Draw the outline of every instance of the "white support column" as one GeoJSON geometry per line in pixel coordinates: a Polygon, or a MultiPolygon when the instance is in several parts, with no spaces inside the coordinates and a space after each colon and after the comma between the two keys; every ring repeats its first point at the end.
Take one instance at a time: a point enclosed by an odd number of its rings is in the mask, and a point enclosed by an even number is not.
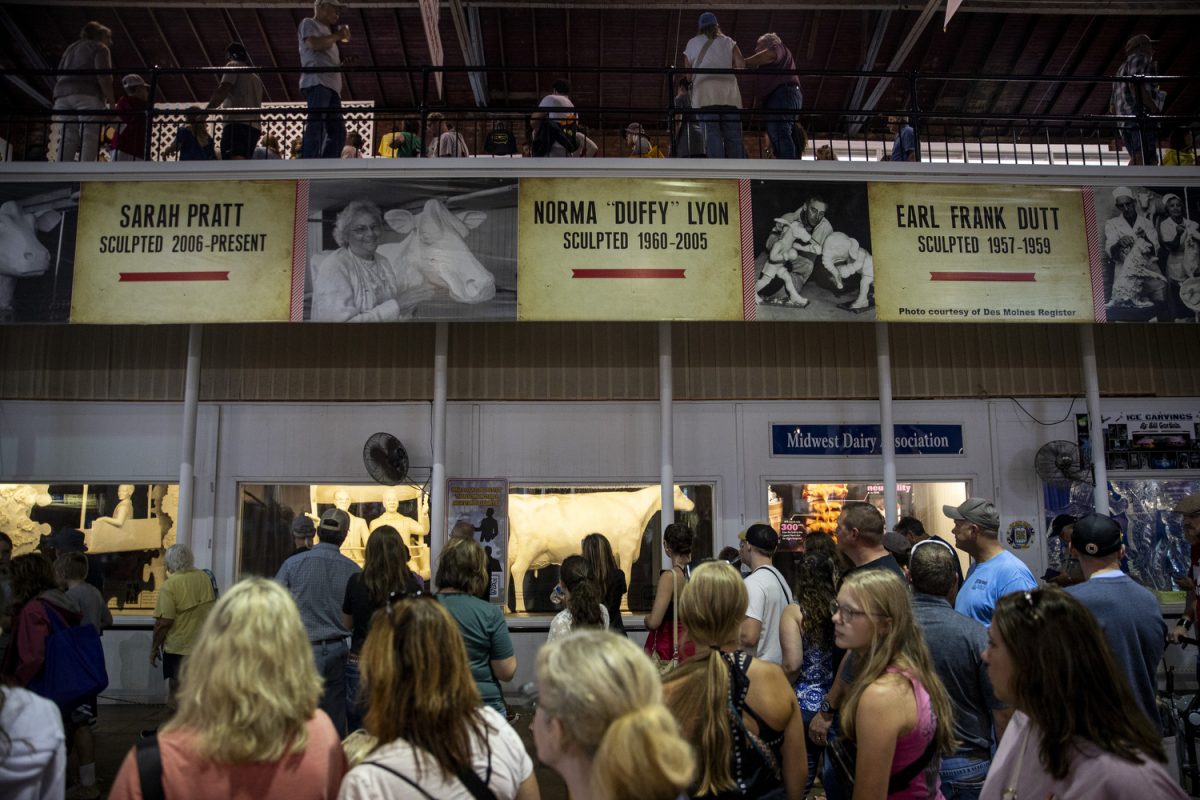
{"type": "Polygon", "coordinates": [[[183,418],[181,433],[181,461],[179,478],[177,519],[175,520],[176,542],[191,547],[192,531],[194,468],[198,410],[199,378],[202,347],[202,325],[190,324],[188,336],[188,349],[185,376],[183,418]]]}
{"type": "Polygon", "coordinates": [[[877,365],[880,403],[881,452],[883,461],[883,479],[885,511],[885,530],[893,530],[897,521],[897,481],[890,359],[890,344],[888,322],[876,322],[877,365]]]}
{"type": "Polygon", "coordinates": [[[673,455],[673,414],[672,410],[673,390],[671,322],[660,322],[658,326],[660,397],[661,495],[661,522],[663,531],[673,522],[674,484],[673,455]]]}
{"type": "Polygon", "coordinates": [[[1104,449],[1103,429],[1100,406],[1100,396],[1093,326],[1089,324],[1079,326],[1079,337],[1081,356],[1081,366],[1083,375],[1094,476],[1094,511],[1099,514],[1109,515],[1109,504],[1108,483],[1104,449]]]}
{"type": "Polygon", "coordinates": [[[439,548],[446,529],[446,482],[445,457],[448,345],[448,326],[446,322],[437,322],[435,338],[433,403],[432,414],[432,438],[433,460],[431,480],[430,515],[431,547],[439,548]]]}

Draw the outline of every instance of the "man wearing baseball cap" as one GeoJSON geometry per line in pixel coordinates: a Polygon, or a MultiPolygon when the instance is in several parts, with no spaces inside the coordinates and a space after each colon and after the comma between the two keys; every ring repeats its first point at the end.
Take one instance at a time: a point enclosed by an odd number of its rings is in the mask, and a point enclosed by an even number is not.
{"type": "MultiPolygon", "coordinates": [[[[1110,105],[1113,114],[1132,118],[1140,112],[1146,114],[1157,114],[1161,112],[1165,95],[1160,89],[1158,84],[1145,81],[1113,81],[1110,105]]],[[[1130,156],[1129,165],[1158,165],[1157,136],[1152,122],[1140,127],[1137,121],[1130,120],[1120,123],[1121,138],[1130,156]]],[[[1116,75],[1123,78],[1158,74],[1158,68],[1154,58],[1154,41],[1147,34],[1134,34],[1125,45],[1126,57],[1116,75]]]]}
{"type": "Polygon", "coordinates": [[[943,510],[945,515],[954,521],[953,533],[956,547],[971,556],[974,562],[955,601],[955,610],[984,624],[989,626],[995,605],[999,598],[1013,592],[1037,589],[1037,581],[1024,563],[1001,545],[998,539],[1000,523],[996,507],[989,499],[971,497],[958,506],[944,505],[943,510]]]}
{"type": "Polygon", "coordinates": [[[347,700],[345,674],[350,630],[343,620],[342,606],[350,576],[362,572],[356,563],[342,555],[339,548],[346,537],[350,524],[350,515],[341,509],[330,508],[322,514],[317,531],[321,541],[309,551],[291,556],[284,561],[274,579],[289,590],[297,604],[310,641],[318,670],[324,680],[324,690],[319,707],[328,714],[342,738],[347,734],[347,700]]]}
{"type": "Polygon", "coordinates": [[[1121,570],[1121,560],[1125,553],[1120,526],[1108,516],[1092,513],[1079,518],[1075,523],[1070,546],[1071,554],[1078,558],[1086,581],[1066,589],[1091,610],[1100,623],[1113,655],[1128,678],[1135,697],[1157,730],[1160,725],[1156,697],[1156,673],[1163,656],[1167,631],[1157,599],[1150,591],[1137,583],[1121,570]]]}
{"type": "Polygon", "coordinates": [[[741,559],[751,570],[745,581],[748,597],[748,607],[739,634],[741,650],[775,664],[782,665],[782,653],[779,637],[779,624],[783,611],[792,601],[792,594],[786,580],[771,562],[779,541],[778,533],[767,523],[757,522],[739,534],[740,544],[739,552],[741,559]]]}
{"type": "Polygon", "coordinates": [[[313,548],[316,529],[312,519],[308,515],[301,513],[294,518],[290,527],[294,548],[293,552],[289,557],[308,552],[313,548]]]}
{"type": "MultiPolygon", "coordinates": [[[[342,76],[340,72],[301,73],[299,87],[307,102],[308,117],[304,130],[301,149],[301,158],[339,158],[346,139],[346,130],[341,106],[342,76]]],[[[302,67],[322,68],[341,67],[339,45],[350,42],[350,26],[337,22],[344,4],[337,0],[315,0],[313,17],[302,20],[298,30],[299,50],[302,67]]]]}

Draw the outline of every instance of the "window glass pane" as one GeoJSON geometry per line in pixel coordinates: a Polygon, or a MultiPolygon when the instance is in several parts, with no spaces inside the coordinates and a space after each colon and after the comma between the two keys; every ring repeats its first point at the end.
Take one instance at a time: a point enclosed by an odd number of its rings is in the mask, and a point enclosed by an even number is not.
{"type": "MultiPolygon", "coordinates": [[[[647,614],[652,606],[657,577],[665,559],[662,549],[660,515],[658,511],[659,487],[640,485],[579,486],[559,485],[555,486],[512,486],[509,495],[510,531],[510,561],[519,569],[518,559],[530,563],[522,578],[524,610],[529,613],[553,613],[558,610],[550,601],[550,595],[558,581],[558,565],[567,554],[579,553],[583,535],[597,531],[607,537],[623,568],[629,571],[629,588],[623,609],[631,613],[647,614]],[[540,529],[520,530],[520,496],[553,495],[559,498],[557,512],[536,517],[540,529]]],[[[679,484],[683,500],[676,499],[673,521],[690,525],[697,534],[693,552],[693,564],[713,555],[714,486],[709,484],[679,484]]],[[[516,575],[510,577],[509,610],[516,610],[516,575]]]]}
{"type": "Polygon", "coordinates": [[[162,552],[175,541],[174,519],[177,513],[178,487],[174,484],[6,484],[0,485],[0,528],[13,538],[15,556],[33,551],[45,535],[53,535],[49,547],[61,542],[70,550],[75,545],[58,531],[68,529],[82,532],[89,563],[88,581],[99,589],[115,614],[147,614],[153,610],[157,597],[156,589],[165,579],[162,552]]]}

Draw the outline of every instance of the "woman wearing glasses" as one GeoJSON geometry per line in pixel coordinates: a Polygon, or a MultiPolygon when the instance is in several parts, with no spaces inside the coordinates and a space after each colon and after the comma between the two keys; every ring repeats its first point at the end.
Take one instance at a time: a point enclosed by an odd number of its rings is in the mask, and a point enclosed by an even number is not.
{"type": "Polygon", "coordinates": [[[674,720],[662,703],[662,687],[652,662],[628,639],[609,632],[589,630],[572,634],[542,647],[537,658],[538,705],[531,727],[539,759],[562,776],[573,800],[675,800],[691,781],[695,766],[690,747],[680,736],[674,720]]]}
{"type": "Polygon", "coordinates": [[[854,799],[941,800],[939,784],[939,757],[954,752],[952,711],[948,696],[932,665],[931,657],[914,620],[908,587],[900,577],[886,570],[867,570],[846,575],[834,605],[835,644],[853,655],[854,678],[840,707],[841,737],[831,745],[832,757],[848,787],[852,782],[854,799]]]}
{"type": "MultiPolygon", "coordinates": [[[[246,578],[221,596],[204,622],[195,647],[182,666],[177,713],[158,731],[157,746],[163,784],[158,796],[193,798],[197,800],[250,796],[259,800],[333,800],[346,769],[346,760],[332,722],[318,707],[323,682],[316,670],[311,647],[294,600],[283,586],[263,578],[246,578]]],[[[133,748],[125,758],[109,796],[121,800],[152,795],[152,789],[139,783],[139,748],[133,748]]]]}
{"type": "Polygon", "coordinates": [[[1135,700],[1127,680],[1112,655],[1097,620],[1078,600],[1056,587],[1011,594],[998,600],[983,655],[996,696],[1016,709],[996,753],[980,796],[986,800],[1040,800],[1044,798],[1106,800],[1141,797],[1159,800],[1181,800],[1187,796],[1165,771],[1162,738],[1135,700]]]}
{"type": "Polygon", "coordinates": [[[450,538],[440,557],[435,577],[439,599],[458,624],[465,643],[468,662],[482,702],[503,714],[507,712],[500,683],[511,681],[516,673],[517,661],[502,608],[486,600],[489,583],[486,552],[472,539],[450,538]]]}
{"type": "Polygon", "coordinates": [[[385,614],[376,614],[363,650],[361,666],[370,701],[365,728],[381,743],[344,777],[338,800],[365,800],[377,798],[464,800],[492,795],[499,800],[538,800],[539,793],[532,763],[519,736],[496,710],[482,704],[467,661],[466,650],[457,624],[442,605],[423,593],[399,597],[385,614]]]}
{"type": "Polygon", "coordinates": [[[700,763],[691,798],[804,798],[807,773],[804,724],[793,689],[780,667],[740,652],[738,633],[748,605],[747,589],[738,571],[725,561],[700,563],[680,596],[680,618],[696,648],[696,654],[664,678],[664,701],[679,722],[685,738],[697,749],[700,763]]]}
{"type": "Polygon", "coordinates": [[[349,203],[337,216],[332,236],[340,248],[326,256],[314,269],[311,316],[312,320],[345,322],[392,321],[411,318],[416,305],[432,297],[433,292],[414,271],[398,269],[377,251],[384,231],[384,222],[379,208],[370,201],[356,200],[349,203]]]}

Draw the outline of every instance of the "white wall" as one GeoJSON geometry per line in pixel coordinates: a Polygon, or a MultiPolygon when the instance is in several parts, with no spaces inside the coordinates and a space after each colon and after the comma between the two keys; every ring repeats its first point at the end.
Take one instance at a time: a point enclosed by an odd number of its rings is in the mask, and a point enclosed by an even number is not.
{"type": "MultiPolygon", "coordinates": [[[[432,462],[429,403],[319,404],[245,404],[202,404],[198,423],[193,544],[199,566],[212,566],[223,586],[233,581],[237,561],[238,483],[368,483],[361,459],[362,442],[377,430],[393,432],[407,445],[416,481],[425,481],[432,462]]],[[[513,482],[656,482],[659,468],[658,405],[646,403],[451,403],[447,412],[448,477],[504,477],[513,482]]],[[[675,480],[716,483],[715,548],[733,543],[746,522],[766,517],[766,485],[773,481],[880,480],[883,468],[878,458],[776,458],[770,455],[770,423],[877,423],[877,402],[705,402],[676,404],[674,411],[675,480]]],[[[178,404],[66,403],[0,402],[0,480],[7,482],[170,482],[178,479],[182,410],[178,404]]],[[[1044,569],[1041,490],[1032,468],[1033,454],[1046,440],[1074,438],[1074,414],[1057,426],[1039,426],[1008,400],[903,401],[893,408],[896,423],[950,423],[964,426],[963,456],[898,458],[898,480],[967,480],[973,493],[996,498],[1004,521],[1020,517],[1034,522],[1040,537],[1034,548],[1017,552],[1039,575],[1044,569]]],[[[142,629],[112,631],[104,637],[114,696],[132,700],[159,695],[162,678],[148,666],[149,618],[121,619],[142,629]]],[[[520,666],[514,688],[531,679],[533,662],[549,619],[513,620],[514,639],[520,666]]],[[[1123,398],[1104,402],[1105,411],[1194,410],[1197,402],[1123,398]]],[[[1022,400],[1024,407],[1044,421],[1066,416],[1070,400],[1022,400]]],[[[435,559],[442,543],[436,535],[432,545],[435,559]]]]}

